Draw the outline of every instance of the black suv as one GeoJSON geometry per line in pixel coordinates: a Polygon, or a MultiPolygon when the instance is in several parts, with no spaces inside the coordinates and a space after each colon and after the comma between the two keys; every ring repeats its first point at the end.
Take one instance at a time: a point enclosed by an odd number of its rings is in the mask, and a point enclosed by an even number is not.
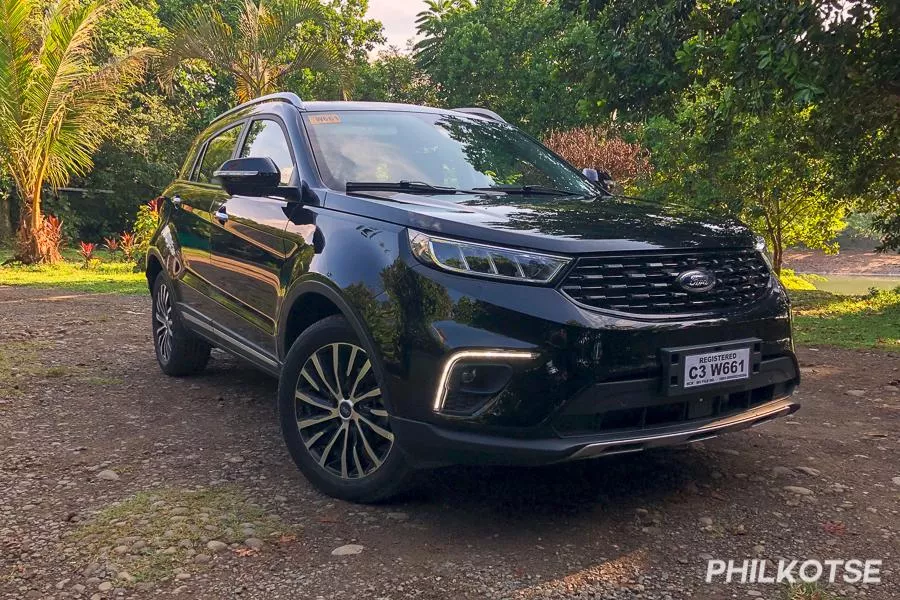
{"type": "Polygon", "coordinates": [[[205,368],[212,345],[234,354],[279,378],[278,404],[285,441],[300,470],[323,492],[354,501],[376,501],[397,492],[416,467],[461,463],[541,464],[634,452],[661,445],[684,444],[756,425],[798,409],[790,399],[800,377],[792,344],[789,300],[769,266],[764,247],[745,226],[684,208],[611,195],[591,170],[580,172],[490,111],[356,102],[302,102],[295,94],[283,93],[256,99],[219,116],[196,141],[177,180],[165,191],[161,224],[152,241],[145,271],[153,293],[153,337],[160,368],[169,375],[187,375],[205,368]]]}

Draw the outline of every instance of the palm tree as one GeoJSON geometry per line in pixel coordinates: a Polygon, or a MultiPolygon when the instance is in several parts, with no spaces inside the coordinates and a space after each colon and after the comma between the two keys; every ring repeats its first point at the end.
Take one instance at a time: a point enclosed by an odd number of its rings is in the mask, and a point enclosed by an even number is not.
{"type": "Polygon", "coordinates": [[[0,0],[0,164],[13,178],[22,205],[17,258],[27,263],[60,261],[58,246],[42,241],[42,234],[47,228],[41,210],[42,189],[46,183],[55,188],[64,186],[72,176],[86,174],[92,166],[92,155],[100,145],[114,116],[116,99],[123,90],[141,77],[153,50],[141,48],[101,65],[95,64],[94,41],[101,18],[116,5],[106,0],[59,0],[47,7],[43,0],[0,0]]]}
{"type": "Polygon", "coordinates": [[[470,0],[424,0],[428,10],[420,11],[416,16],[416,32],[424,37],[414,45],[417,61],[422,67],[426,67],[434,61],[445,32],[445,19],[450,15],[456,12],[471,9],[473,5],[470,0]]]}
{"type": "Polygon", "coordinates": [[[318,0],[278,0],[268,3],[263,0],[244,0],[236,28],[229,25],[218,11],[207,5],[198,5],[178,19],[173,31],[173,36],[164,65],[164,78],[170,89],[176,68],[185,61],[194,60],[203,61],[213,68],[232,75],[236,82],[236,93],[241,102],[277,91],[283,78],[301,69],[321,70],[341,67],[333,44],[327,39],[322,39],[320,44],[300,40],[297,35],[300,24],[308,23],[324,30],[326,26],[326,10],[318,0]]]}

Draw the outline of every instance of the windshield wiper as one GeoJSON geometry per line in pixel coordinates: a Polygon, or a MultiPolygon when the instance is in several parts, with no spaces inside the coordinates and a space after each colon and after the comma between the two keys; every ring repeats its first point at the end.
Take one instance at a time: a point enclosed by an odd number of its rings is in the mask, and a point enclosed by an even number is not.
{"type": "Polygon", "coordinates": [[[446,194],[466,193],[475,194],[480,193],[473,190],[468,190],[445,186],[438,186],[430,184],[426,182],[418,181],[401,180],[396,182],[346,182],[346,191],[349,193],[365,191],[399,191],[411,193],[446,194]]]}
{"type": "Polygon", "coordinates": [[[503,192],[509,194],[536,194],[547,195],[574,196],[585,195],[578,192],[539,185],[524,185],[520,186],[512,185],[497,185],[493,186],[480,188],[474,188],[474,190],[481,191],[488,191],[503,192]]]}

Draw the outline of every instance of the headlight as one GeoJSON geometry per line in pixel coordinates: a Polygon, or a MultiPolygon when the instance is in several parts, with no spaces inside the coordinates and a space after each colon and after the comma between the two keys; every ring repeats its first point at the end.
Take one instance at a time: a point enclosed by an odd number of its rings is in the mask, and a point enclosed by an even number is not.
{"type": "Polygon", "coordinates": [[[570,262],[569,258],[460,241],[433,236],[410,229],[408,233],[412,253],[423,263],[448,271],[481,277],[531,283],[549,283],[570,262]]]}
{"type": "Polygon", "coordinates": [[[765,239],[761,236],[756,236],[755,243],[755,249],[760,253],[770,270],[773,270],[773,265],[772,258],[767,248],[767,244],[765,239]]]}

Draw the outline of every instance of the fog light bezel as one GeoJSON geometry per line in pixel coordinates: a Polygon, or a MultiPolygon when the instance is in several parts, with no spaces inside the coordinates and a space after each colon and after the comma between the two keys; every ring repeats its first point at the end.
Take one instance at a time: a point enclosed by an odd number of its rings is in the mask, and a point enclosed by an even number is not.
{"type": "Polygon", "coordinates": [[[538,353],[530,351],[494,349],[490,350],[461,350],[450,355],[444,363],[435,393],[433,404],[433,410],[437,413],[443,413],[444,405],[449,392],[450,377],[455,367],[462,362],[478,364],[482,363],[504,365],[508,361],[532,360],[538,357],[538,353]]]}

